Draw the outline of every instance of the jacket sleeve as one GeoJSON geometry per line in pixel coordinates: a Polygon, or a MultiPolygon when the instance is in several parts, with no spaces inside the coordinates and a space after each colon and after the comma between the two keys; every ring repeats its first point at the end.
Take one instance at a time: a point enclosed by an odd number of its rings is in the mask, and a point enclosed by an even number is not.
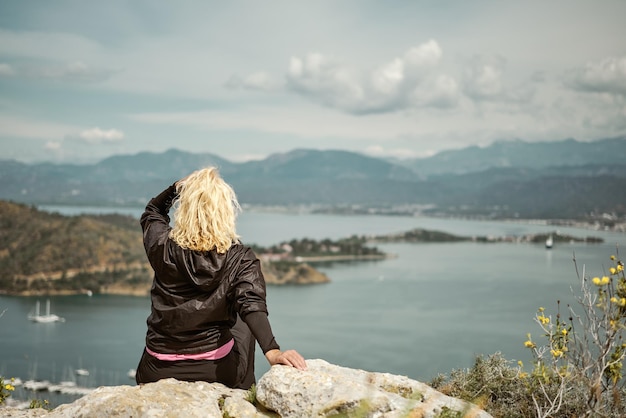
{"type": "Polygon", "coordinates": [[[149,260],[152,264],[154,253],[160,244],[164,244],[170,229],[170,219],[168,213],[177,194],[175,185],[174,183],[157,196],[151,199],[148,203],[140,219],[140,223],[143,231],[143,237],[144,247],[149,260]]]}
{"type": "Polygon", "coordinates": [[[253,312],[263,312],[267,315],[266,296],[266,289],[264,277],[262,273],[259,260],[250,248],[246,248],[244,253],[239,262],[239,265],[234,282],[232,298],[235,309],[243,319],[249,314],[253,312]]]}
{"type": "Polygon", "coordinates": [[[280,349],[280,347],[277,343],[274,336],[266,313],[260,312],[252,312],[242,319],[248,326],[258,343],[264,354],[268,351],[274,349],[280,349]]]}

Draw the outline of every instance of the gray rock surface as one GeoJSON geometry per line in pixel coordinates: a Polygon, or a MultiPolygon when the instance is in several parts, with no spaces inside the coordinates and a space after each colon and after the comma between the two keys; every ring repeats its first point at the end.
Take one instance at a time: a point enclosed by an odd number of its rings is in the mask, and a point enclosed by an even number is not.
{"type": "Polygon", "coordinates": [[[132,417],[137,418],[200,417],[231,418],[294,417],[298,418],[339,416],[350,417],[382,417],[386,418],[405,417],[434,418],[445,412],[459,411],[463,417],[489,418],[490,415],[471,404],[442,394],[423,383],[401,376],[384,373],[376,373],[342,367],[318,359],[307,361],[308,371],[301,371],[285,366],[274,366],[259,380],[256,390],[256,404],[250,403],[251,392],[233,389],[217,383],[195,382],[185,382],[169,379],[140,386],[103,386],[70,404],[61,405],[49,412],[43,409],[21,410],[10,408],[0,409],[0,416],[15,418],[85,418],[132,417]]]}
{"type": "Polygon", "coordinates": [[[258,401],[267,408],[277,412],[282,418],[297,417],[323,417],[344,414],[361,417],[413,417],[434,418],[447,410],[462,412],[461,416],[486,418],[491,416],[472,404],[444,395],[425,384],[405,377],[384,373],[376,373],[342,367],[330,364],[322,360],[307,360],[309,370],[305,373],[289,367],[273,367],[258,381],[257,394],[258,401]]]}

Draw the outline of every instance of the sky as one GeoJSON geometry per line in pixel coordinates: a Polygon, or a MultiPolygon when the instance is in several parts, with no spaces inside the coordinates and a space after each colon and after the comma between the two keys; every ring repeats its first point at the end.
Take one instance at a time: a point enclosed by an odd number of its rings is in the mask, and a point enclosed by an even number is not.
{"type": "Polygon", "coordinates": [[[122,1],[22,1],[0,0],[0,160],[92,163],[112,155],[163,151],[174,148],[195,153],[212,153],[237,163],[301,148],[351,151],[377,157],[422,158],[446,150],[516,139],[532,142],[571,139],[589,141],[626,135],[626,0],[426,1],[353,1],[185,1],[146,0],[122,1]]]}

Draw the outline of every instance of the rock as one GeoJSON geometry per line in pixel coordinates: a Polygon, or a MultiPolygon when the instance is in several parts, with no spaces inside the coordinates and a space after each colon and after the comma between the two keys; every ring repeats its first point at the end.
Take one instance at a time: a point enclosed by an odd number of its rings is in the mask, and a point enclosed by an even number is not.
{"type": "Polygon", "coordinates": [[[308,370],[304,372],[288,367],[274,366],[259,380],[257,390],[257,400],[268,409],[275,411],[283,418],[322,417],[339,415],[344,416],[373,417],[418,417],[422,418],[436,417],[448,410],[462,412],[459,416],[487,418],[489,414],[470,403],[444,395],[425,384],[405,377],[384,373],[376,373],[342,367],[330,364],[322,360],[307,360],[308,370]]]}
{"type": "MultiPolygon", "coordinates": [[[[173,379],[166,379],[155,383],[135,386],[100,387],[95,391],[71,404],[62,405],[53,410],[47,418],[68,417],[103,418],[112,416],[119,417],[186,417],[191,418],[222,417],[222,406],[225,398],[233,398],[233,401],[250,404],[245,399],[247,391],[231,389],[219,383],[195,382],[184,382],[173,379]]],[[[238,409],[235,404],[231,409],[238,409]]],[[[241,410],[246,411],[243,406],[241,410]]]]}
{"type": "Polygon", "coordinates": [[[444,415],[483,418],[490,418],[489,414],[470,403],[446,396],[423,383],[401,376],[384,373],[375,373],[337,366],[320,359],[307,361],[308,371],[301,371],[285,366],[274,366],[259,380],[256,390],[256,406],[249,401],[252,392],[229,388],[219,383],[185,382],[169,379],[139,386],[119,386],[101,387],[70,404],[61,405],[49,412],[42,409],[30,410],[20,410],[9,408],[0,409],[0,416],[16,418],[85,418],[132,417],[137,418],[200,417],[231,418],[294,417],[298,418],[340,416],[348,417],[415,418],[433,418],[444,415]]]}
{"type": "Polygon", "coordinates": [[[268,285],[277,285],[296,284],[300,285],[326,283],[330,282],[328,276],[306,263],[290,262],[283,262],[280,271],[277,267],[278,263],[263,261],[261,262],[262,270],[265,280],[268,285]]]}

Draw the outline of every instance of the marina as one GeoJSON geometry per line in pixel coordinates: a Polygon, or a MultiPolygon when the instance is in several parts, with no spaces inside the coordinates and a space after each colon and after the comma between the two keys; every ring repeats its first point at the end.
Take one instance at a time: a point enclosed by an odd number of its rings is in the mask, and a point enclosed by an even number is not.
{"type": "Polygon", "coordinates": [[[70,395],[76,395],[83,396],[92,392],[95,388],[77,386],[76,382],[70,381],[62,381],[57,383],[53,383],[47,380],[38,381],[36,380],[29,380],[22,382],[19,378],[14,380],[13,386],[18,387],[22,385],[24,389],[34,392],[55,392],[70,395]]]}

